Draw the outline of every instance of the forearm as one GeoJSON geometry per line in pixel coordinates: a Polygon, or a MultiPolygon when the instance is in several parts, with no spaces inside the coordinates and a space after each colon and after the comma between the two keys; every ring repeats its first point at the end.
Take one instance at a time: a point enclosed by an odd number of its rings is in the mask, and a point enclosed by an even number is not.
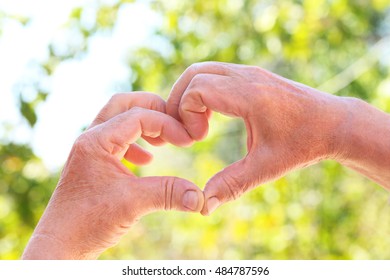
{"type": "Polygon", "coordinates": [[[80,228],[79,221],[72,217],[67,220],[62,219],[65,216],[59,213],[69,213],[70,210],[61,209],[58,207],[51,207],[51,202],[45,211],[34,231],[22,255],[22,259],[29,260],[37,259],[48,260],[62,260],[73,259],[77,260],[86,259],[95,259],[100,255],[92,250],[85,249],[86,241],[81,241],[77,238],[82,234],[76,230],[80,228]]]}
{"type": "Polygon", "coordinates": [[[78,248],[71,248],[66,244],[60,242],[46,235],[34,234],[31,238],[22,256],[22,259],[27,260],[68,260],[72,259],[76,260],[89,259],[96,259],[100,254],[84,254],[79,252],[78,248]]]}
{"type": "Polygon", "coordinates": [[[342,164],[362,174],[390,190],[390,115],[383,112],[377,109],[365,102],[361,100],[353,98],[348,98],[349,114],[349,119],[346,123],[348,127],[345,127],[343,151],[337,160],[342,164]]]}
{"type": "Polygon", "coordinates": [[[34,234],[31,238],[23,254],[22,259],[28,260],[41,259],[72,259],[75,257],[70,256],[64,248],[61,248],[64,246],[59,245],[58,242],[47,236],[41,235],[36,235],[34,234]]]}

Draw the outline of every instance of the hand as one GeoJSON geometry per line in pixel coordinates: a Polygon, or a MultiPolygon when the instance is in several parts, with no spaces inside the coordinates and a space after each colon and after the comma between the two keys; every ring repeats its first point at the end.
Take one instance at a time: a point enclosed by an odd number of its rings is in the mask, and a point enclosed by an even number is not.
{"type": "Polygon", "coordinates": [[[159,210],[175,210],[199,212],[203,206],[203,194],[195,185],[188,181],[173,177],[150,177],[138,178],[129,171],[120,161],[123,157],[135,163],[142,164],[151,161],[151,155],[134,143],[141,136],[146,137],[151,143],[160,144],[166,141],[179,146],[188,146],[193,141],[179,122],[165,114],[165,102],[157,96],[145,93],[117,94],[102,110],[89,129],[76,140],[53,195],[23,255],[23,259],[85,259],[96,258],[101,252],[117,243],[120,239],[137,220],[145,214],[159,210]]]}
{"type": "Polygon", "coordinates": [[[210,110],[234,117],[239,117],[244,120],[247,131],[247,155],[242,159],[224,169],[209,180],[204,190],[205,204],[202,213],[206,215],[213,211],[221,204],[238,197],[243,193],[260,184],[281,177],[289,171],[315,163],[326,158],[337,158],[343,156],[345,150],[344,137],[349,118],[348,105],[346,99],[324,93],[279,76],[257,67],[211,62],[193,64],[186,70],[174,85],[167,103],[167,113],[183,123],[194,140],[201,140],[207,135],[210,110]]]}

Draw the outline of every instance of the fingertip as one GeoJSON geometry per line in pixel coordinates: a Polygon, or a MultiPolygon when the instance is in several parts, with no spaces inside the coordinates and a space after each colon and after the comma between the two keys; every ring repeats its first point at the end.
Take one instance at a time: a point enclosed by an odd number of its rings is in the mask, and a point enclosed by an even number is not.
{"type": "Polygon", "coordinates": [[[207,210],[206,208],[205,210],[205,206],[201,211],[200,213],[202,213],[200,214],[206,217],[210,216],[210,215],[207,210]]]}
{"type": "Polygon", "coordinates": [[[147,157],[141,159],[141,158],[136,159],[132,158],[127,158],[125,157],[126,160],[138,166],[142,166],[150,164],[153,160],[153,156],[152,156],[148,158],[145,158],[147,157]]]}
{"type": "Polygon", "coordinates": [[[209,109],[207,109],[206,112],[207,119],[210,120],[213,114],[213,112],[209,109]]]}
{"type": "Polygon", "coordinates": [[[150,154],[148,155],[143,158],[141,159],[143,160],[140,159],[136,162],[133,161],[134,164],[139,165],[146,165],[150,164],[153,160],[153,158],[154,158],[152,154],[150,154]]]}
{"type": "Polygon", "coordinates": [[[180,104],[176,104],[171,101],[170,97],[167,102],[166,105],[166,113],[170,116],[174,118],[180,122],[181,122],[181,119],[178,111],[179,105],[180,104]]]}
{"type": "Polygon", "coordinates": [[[209,128],[208,122],[207,121],[202,123],[197,123],[186,125],[186,129],[190,137],[195,141],[201,141],[205,139],[207,137],[209,128]]]}
{"type": "Polygon", "coordinates": [[[220,205],[221,204],[218,198],[214,196],[215,197],[211,197],[206,200],[203,207],[201,211],[201,214],[205,216],[208,216],[216,210],[220,205]]]}
{"type": "Polygon", "coordinates": [[[207,135],[209,129],[208,116],[206,112],[202,112],[200,113],[194,112],[181,108],[180,113],[182,121],[183,124],[186,130],[192,139],[196,141],[200,141],[204,139],[207,135]]]}
{"type": "Polygon", "coordinates": [[[175,137],[171,139],[171,141],[166,140],[174,145],[181,147],[189,147],[193,145],[195,141],[191,136],[189,132],[180,124],[178,124],[178,126],[176,130],[174,131],[175,135],[175,137]]]}
{"type": "MultiPolygon", "coordinates": [[[[209,216],[210,214],[207,207],[207,203],[205,203],[204,203],[202,208],[200,212],[201,215],[205,216],[209,216]]],[[[206,201],[207,202],[207,200],[205,192],[203,190],[204,202],[206,201]]]]}
{"type": "Polygon", "coordinates": [[[207,137],[208,133],[208,125],[206,129],[199,130],[196,132],[192,134],[192,138],[196,141],[200,141],[204,140],[207,137]]]}
{"type": "Polygon", "coordinates": [[[184,141],[183,142],[181,146],[184,147],[188,147],[192,146],[195,142],[192,138],[189,137],[189,139],[184,141]]]}
{"type": "Polygon", "coordinates": [[[204,195],[202,191],[199,187],[192,182],[182,178],[176,177],[149,177],[148,181],[149,180],[156,180],[160,181],[158,189],[159,194],[154,197],[161,203],[154,203],[154,205],[158,204],[163,206],[163,210],[177,210],[186,212],[190,212],[199,213],[202,209],[204,205],[204,195]]]}
{"type": "Polygon", "coordinates": [[[126,152],[124,156],[125,159],[130,162],[137,165],[146,165],[150,163],[153,159],[153,154],[152,154],[143,148],[135,144],[132,144],[126,152]]]}
{"type": "Polygon", "coordinates": [[[204,195],[201,189],[196,185],[192,182],[182,178],[174,177],[166,177],[163,183],[165,190],[165,192],[170,189],[174,193],[170,195],[171,202],[164,203],[170,205],[169,209],[173,209],[186,212],[193,212],[199,213],[203,209],[204,205],[204,195]],[[167,184],[164,182],[170,182],[172,183],[171,187],[166,188],[167,184]]]}
{"type": "Polygon", "coordinates": [[[185,211],[192,212],[199,212],[203,209],[204,205],[204,196],[202,192],[198,189],[189,189],[183,194],[182,201],[183,206],[185,211]]]}

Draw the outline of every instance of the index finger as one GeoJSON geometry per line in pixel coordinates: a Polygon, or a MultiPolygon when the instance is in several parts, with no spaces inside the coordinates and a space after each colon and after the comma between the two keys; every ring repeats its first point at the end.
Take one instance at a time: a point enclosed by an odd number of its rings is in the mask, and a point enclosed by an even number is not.
{"type": "MultiPolygon", "coordinates": [[[[101,124],[118,115],[129,110],[133,107],[139,107],[165,113],[166,109],[166,104],[164,100],[159,96],[155,94],[147,92],[137,91],[136,92],[124,93],[118,93],[112,96],[108,102],[100,111],[94,120],[91,124],[88,129],[90,129],[97,125],[101,124]]],[[[147,137],[145,135],[144,139],[152,145],[159,146],[166,143],[159,137],[155,138],[147,137]]],[[[133,144],[139,148],[140,148],[137,144],[133,144]]]]}
{"type": "Polygon", "coordinates": [[[193,64],[186,69],[173,86],[166,104],[166,110],[167,114],[173,117],[178,120],[181,120],[179,113],[179,107],[181,100],[182,96],[191,82],[194,77],[199,74],[207,74],[228,75],[230,72],[228,67],[229,63],[213,62],[202,62],[193,64]]]}
{"type": "Polygon", "coordinates": [[[115,156],[121,160],[131,144],[135,142],[140,136],[159,137],[165,141],[173,144],[177,146],[186,146],[191,145],[193,141],[184,128],[182,124],[175,119],[163,113],[138,107],[135,107],[124,113],[120,114],[106,122],[90,130],[92,139],[96,139],[95,143],[100,146],[98,147],[115,156]]]}
{"type": "Polygon", "coordinates": [[[112,96],[108,103],[102,108],[88,129],[105,122],[114,117],[122,113],[127,111],[133,107],[140,107],[157,111],[165,113],[165,101],[158,95],[147,92],[132,92],[130,93],[118,93],[112,96]]]}

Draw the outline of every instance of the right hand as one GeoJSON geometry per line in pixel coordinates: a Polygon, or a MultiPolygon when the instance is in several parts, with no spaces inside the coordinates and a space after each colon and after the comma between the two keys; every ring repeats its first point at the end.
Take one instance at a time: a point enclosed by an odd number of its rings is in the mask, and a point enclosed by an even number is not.
{"type": "Polygon", "coordinates": [[[347,104],[343,98],[323,93],[306,86],[284,78],[257,67],[213,62],[195,63],[185,71],[174,85],[167,103],[167,113],[183,123],[187,130],[194,140],[201,140],[207,135],[210,110],[234,117],[239,117],[244,120],[247,131],[247,155],[218,173],[208,181],[204,190],[205,203],[201,214],[208,215],[224,202],[238,198],[241,194],[262,183],[279,178],[289,171],[315,163],[325,158],[334,158],[342,155],[345,123],[348,119],[347,104]]]}

